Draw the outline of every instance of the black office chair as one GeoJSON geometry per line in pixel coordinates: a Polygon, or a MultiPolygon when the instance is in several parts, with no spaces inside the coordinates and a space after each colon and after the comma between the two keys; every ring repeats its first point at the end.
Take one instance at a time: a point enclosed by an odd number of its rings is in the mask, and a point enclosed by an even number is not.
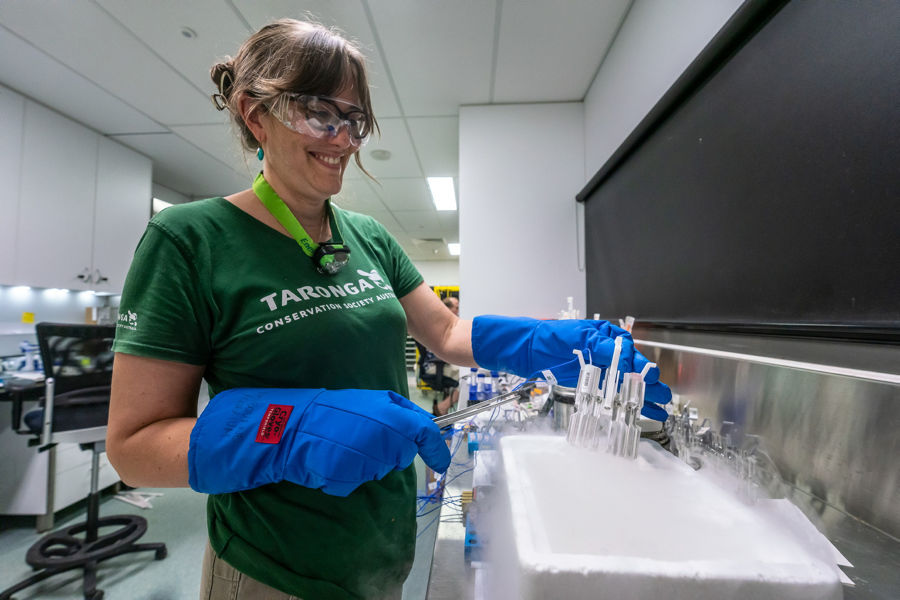
{"type": "Polygon", "coordinates": [[[0,592],[0,600],[10,600],[13,594],[56,574],[76,569],[84,569],[83,591],[85,600],[100,600],[104,592],[96,588],[98,563],[121,554],[143,551],[154,551],[156,560],[165,558],[167,551],[164,543],[135,544],[147,529],[147,521],[140,516],[126,515],[99,517],[99,457],[104,450],[113,360],[111,347],[115,332],[115,326],[39,323],[36,328],[45,374],[45,393],[43,407],[31,411],[22,418],[28,432],[36,436],[30,443],[43,451],[58,443],[79,443],[82,449],[92,451],[91,484],[87,507],[87,520],[45,535],[28,549],[25,561],[38,573],[0,592]],[[110,532],[100,535],[99,528],[114,528],[110,532]]]}

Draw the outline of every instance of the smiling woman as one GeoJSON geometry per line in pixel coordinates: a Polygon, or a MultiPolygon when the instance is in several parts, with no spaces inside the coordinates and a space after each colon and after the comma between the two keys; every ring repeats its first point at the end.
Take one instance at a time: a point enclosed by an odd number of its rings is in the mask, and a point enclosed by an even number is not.
{"type": "MultiPolygon", "coordinates": [[[[109,458],[126,483],[139,486],[187,486],[208,495],[208,546],[204,567],[202,599],[399,598],[416,550],[416,453],[435,471],[446,472],[450,453],[431,415],[410,402],[405,351],[408,334],[446,362],[466,367],[480,366],[525,375],[569,361],[572,348],[588,346],[595,361],[608,360],[612,337],[626,335],[627,363],[643,367],[627,333],[600,322],[553,324],[537,320],[482,316],[470,321],[460,319],[437,298],[388,230],[370,217],[333,206],[329,198],[341,190],[346,166],[378,126],[372,111],[364,59],[356,47],[325,27],[283,18],[249,37],[236,56],[212,67],[216,108],[228,111],[245,148],[260,149],[261,171],[249,188],[229,196],[173,206],[154,217],[139,244],[121,298],[120,313],[140,315],[138,327],[118,326],[107,444],[109,458]],[[201,378],[207,381],[211,399],[198,418],[196,408],[201,378]]],[[[656,385],[658,402],[669,400],[655,373],[648,375],[648,389],[656,385]]]]}
{"type": "MultiPolygon", "coordinates": [[[[321,26],[288,19],[283,19],[266,26],[246,42],[235,58],[213,65],[211,76],[219,91],[212,96],[218,110],[228,109],[245,149],[254,150],[258,145],[258,139],[246,124],[237,104],[244,94],[253,99],[248,108],[253,111],[263,105],[273,107],[273,112],[305,118],[309,116],[307,109],[294,113],[286,111],[285,102],[303,99],[298,108],[321,110],[325,104],[313,101],[316,97],[312,92],[331,102],[343,102],[337,93],[341,88],[348,87],[359,96],[359,105],[345,103],[354,108],[353,116],[365,126],[365,138],[372,130],[379,131],[371,105],[364,57],[356,47],[321,26]]],[[[361,168],[361,160],[357,154],[356,160],[361,168]]],[[[288,123],[294,123],[294,119],[288,118],[288,123]]]]}
{"type": "MultiPolygon", "coordinates": [[[[332,206],[329,198],[340,191],[349,159],[360,161],[359,150],[379,127],[372,112],[364,58],[352,44],[322,26],[286,19],[269,24],[248,39],[235,56],[212,67],[215,106],[230,113],[235,130],[247,150],[260,149],[261,171],[252,187],[232,195],[175,206],[154,217],[140,243],[121,300],[122,311],[141,315],[141,328],[118,327],[108,446],[111,459],[124,480],[137,485],[188,485],[209,495],[209,545],[204,563],[203,598],[398,598],[415,551],[415,479],[412,457],[418,453],[436,470],[445,470],[450,455],[429,415],[409,402],[404,350],[408,320],[429,323],[439,341],[460,322],[435,299],[395,240],[373,219],[332,206]],[[212,399],[199,419],[194,404],[201,377],[207,378],[212,399]],[[273,410],[282,416],[278,436],[264,434],[273,410]],[[232,584],[222,584],[221,572],[233,573],[232,584]]],[[[472,362],[471,351],[464,350],[459,362],[472,362]]]]}

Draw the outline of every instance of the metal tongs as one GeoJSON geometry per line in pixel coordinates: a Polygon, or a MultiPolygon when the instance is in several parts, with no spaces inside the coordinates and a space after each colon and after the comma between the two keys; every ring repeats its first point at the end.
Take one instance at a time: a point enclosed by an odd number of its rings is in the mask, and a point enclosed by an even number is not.
{"type": "Polygon", "coordinates": [[[482,412],[488,411],[517,399],[523,400],[530,396],[530,392],[536,385],[535,381],[526,382],[511,391],[473,405],[461,410],[445,415],[434,417],[433,422],[441,429],[445,429],[451,427],[454,423],[468,419],[482,412]]]}

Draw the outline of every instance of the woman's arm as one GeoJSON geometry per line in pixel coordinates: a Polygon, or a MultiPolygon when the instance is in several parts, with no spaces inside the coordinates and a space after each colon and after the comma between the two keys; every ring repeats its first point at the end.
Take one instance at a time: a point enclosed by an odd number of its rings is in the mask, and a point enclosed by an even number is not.
{"type": "Polygon", "coordinates": [[[187,457],[191,431],[197,419],[197,400],[204,367],[119,353],[115,354],[107,435],[107,453],[110,461],[124,482],[130,486],[159,487],[188,487],[188,468],[187,457]]]}
{"type": "Polygon", "coordinates": [[[457,365],[471,367],[477,366],[473,354],[471,340],[472,321],[457,318],[441,301],[425,282],[399,300],[406,313],[410,335],[446,362],[457,365]]]}

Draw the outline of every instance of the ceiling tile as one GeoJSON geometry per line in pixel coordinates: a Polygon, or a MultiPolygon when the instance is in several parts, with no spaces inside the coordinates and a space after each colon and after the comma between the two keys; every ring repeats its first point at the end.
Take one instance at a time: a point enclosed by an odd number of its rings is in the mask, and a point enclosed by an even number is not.
{"type": "Polygon", "coordinates": [[[99,6],[87,0],[72,0],[64,2],[0,2],[0,22],[37,47],[92,81],[99,86],[162,124],[205,122],[215,121],[214,112],[209,110],[209,102],[204,93],[174,71],[152,50],[137,39],[99,6]],[[47,26],[54,22],[58,26],[47,26]]]}
{"type": "MultiPolygon", "coordinates": [[[[459,104],[486,104],[490,98],[490,84],[494,35],[495,3],[482,0],[397,0],[390,2],[372,2],[372,14],[382,45],[386,60],[390,65],[392,75],[404,114],[409,117],[420,116],[457,115],[459,104]]],[[[552,14],[560,11],[554,8],[552,14]]]]}
{"type": "Polygon", "coordinates": [[[424,176],[453,176],[458,181],[458,107],[462,104],[566,100],[582,98],[622,17],[632,0],[571,0],[562,11],[557,1],[452,0],[211,0],[136,2],[117,0],[0,0],[0,82],[102,133],[112,135],[154,160],[154,182],[195,198],[223,194],[245,188],[259,164],[253,156],[244,157],[222,114],[211,108],[208,69],[215,60],[234,53],[249,34],[277,17],[314,18],[329,26],[335,25],[356,41],[370,60],[373,101],[384,134],[360,150],[364,164],[382,183],[374,184],[353,164],[346,170],[342,203],[365,214],[379,213],[391,232],[458,239],[458,214],[433,211],[424,176]],[[389,161],[373,160],[372,150],[389,150],[389,161]],[[198,36],[183,37],[181,28],[190,27],[198,36]]]}
{"type": "Polygon", "coordinates": [[[153,180],[180,193],[198,198],[228,195],[250,187],[250,179],[245,175],[236,171],[174,134],[154,134],[111,136],[116,140],[148,156],[154,157],[154,171],[153,180]]]}
{"type": "Polygon", "coordinates": [[[458,117],[420,117],[407,119],[412,138],[422,166],[425,176],[454,176],[458,174],[459,155],[458,133],[459,129],[458,117]]]}
{"type": "Polygon", "coordinates": [[[37,101],[103,134],[154,132],[167,131],[164,127],[69,68],[5,28],[0,26],[0,82],[37,101]]]}
{"type": "MultiPolygon", "coordinates": [[[[151,2],[123,2],[119,0],[94,0],[136,37],[149,47],[166,63],[176,70],[205,94],[212,94],[216,89],[208,74],[212,65],[227,56],[235,56],[239,47],[250,34],[250,30],[238,14],[226,7],[221,0],[155,0],[151,2]],[[196,37],[187,37],[181,32],[186,26],[195,33],[196,37]]],[[[215,110],[210,102],[207,107],[210,111],[209,120],[214,120],[215,110]]]]}
{"type": "Polygon", "coordinates": [[[345,209],[371,216],[374,212],[380,214],[388,211],[379,197],[373,190],[370,184],[364,180],[344,180],[341,192],[333,197],[335,203],[339,206],[345,209]]]}
{"type": "Polygon", "coordinates": [[[435,211],[425,179],[419,178],[399,178],[397,179],[384,179],[380,181],[379,192],[385,205],[392,211],[435,211]]]}
{"type": "Polygon", "coordinates": [[[373,136],[361,152],[363,163],[367,170],[377,178],[416,177],[422,177],[423,175],[405,124],[403,119],[379,119],[381,136],[373,136]],[[390,159],[385,161],[374,160],[371,155],[372,150],[386,150],[390,152],[390,159]]]}
{"type": "Polygon", "coordinates": [[[438,221],[442,231],[444,232],[444,238],[449,242],[459,242],[459,216],[457,211],[437,211],[438,221]]]}
{"type": "Polygon", "coordinates": [[[445,242],[435,242],[412,239],[411,243],[411,248],[409,252],[410,256],[413,260],[447,260],[451,258],[445,242]]]}
{"type": "Polygon", "coordinates": [[[633,0],[567,0],[564,10],[560,10],[558,0],[531,0],[527,2],[504,2],[502,8],[495,82],[492,99],[494,103],[513,102],[582,101],[633,0]],[[535,43],[535,40],[552,40],[552,43],[535,43]]]}
{"type": "Polygon", "coordinates": [[[305,0],[300,7],[295,0],[269,0],[262,2],[255,0],[234,0],[234,5],[252,26],[256,29],[277,18],[287,17],[307,20],[311,19],[329,27],[336,27],[349,39],[355,42],[367,58],[373,109],[378,118],[400,116],[400,110],[382,58],[379,52],[361,0],[305,0]]]}
{"type": "Polygon", "coordinates": [[[246,173],[250,176],[254,175],[259,169],[260,164],[255,154],[243,151],[228,122],[214,125],[189,125],[172,127],[172,131],[187,141],[241,173],[246,173]]]}
{"type": "Polygon", "coordinates": [[[403,232],[395,232],[388,229],[401,246],[409,258],[414,261],[458,260],[458,257],[451,256],[446,246],[443,242],[436,243],[432,242],[422,242],[421,240],[415,239],[403,232]]]}
{"type": "Polygon", "coordinates": [[[444,238],[445,234],[437,215],[437,211],[432,210],[410,211],[392,211],[394,215],[410,236],[417,239],[428,238],[444,238]]]}
{"type": "Polygon", "coordinates": [[[376,210],[372,210],[366,213],[384,226],[390,233],[396,237],[399,235],[405,235],[405,231],[390,211],[384,210],[380,211],[376,210]]]}

